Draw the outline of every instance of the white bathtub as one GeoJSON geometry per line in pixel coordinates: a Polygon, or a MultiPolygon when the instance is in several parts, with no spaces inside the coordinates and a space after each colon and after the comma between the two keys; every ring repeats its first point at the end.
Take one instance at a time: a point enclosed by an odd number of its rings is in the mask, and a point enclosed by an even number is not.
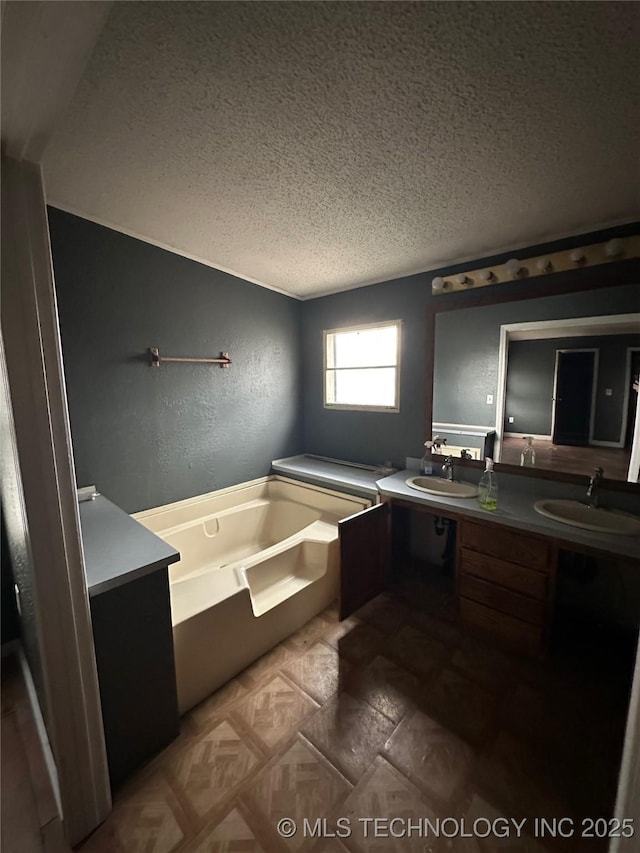
{"type": "Polygon", "coordinates": [[[182,559],[169,568],[174,645],[180,713],[184,713],[331,603],[337,595],[339,567],[338,521],[371,505],[369,501],[275,475],[140,513],[133,516],[179,551],[182,559]]]}

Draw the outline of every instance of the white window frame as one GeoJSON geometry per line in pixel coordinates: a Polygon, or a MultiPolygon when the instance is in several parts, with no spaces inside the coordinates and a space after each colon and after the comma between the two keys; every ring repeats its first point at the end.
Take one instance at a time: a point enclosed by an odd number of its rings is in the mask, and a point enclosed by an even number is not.
{"type": "Polygon", "coordinates": [[[401,353],[402,321],[397,319],[366,324],[362,324],[326,330],[323,331],[323,403],[325,409],[356,411],[399,413],[400,409],[400,385],[401,353]],[[373,365],[369,367],[353,368],[329,368],[327,364],[327,336],[357,331],[363,331],[378,328],[384,328],[396,325],[397,331],[396,360],[395,364],[383,365],[373,365]],[[395,398],[393,406],[333,403],[327,401],[327,375],[330,370],[351,369],[370,369],[376,367],[392,368],[396,371],[395,376],[395,398]]]}

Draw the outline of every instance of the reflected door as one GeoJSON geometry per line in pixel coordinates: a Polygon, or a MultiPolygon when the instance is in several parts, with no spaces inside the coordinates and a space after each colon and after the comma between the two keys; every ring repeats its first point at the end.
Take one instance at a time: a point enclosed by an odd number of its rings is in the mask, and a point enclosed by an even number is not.
{"type": "Polygon", "coordinates": [[[593,417],[593,397],[597,356],[597,350],[557,350],[554,386],[552,444],[578,446],[589,446],[592,429],[593,417]]]}

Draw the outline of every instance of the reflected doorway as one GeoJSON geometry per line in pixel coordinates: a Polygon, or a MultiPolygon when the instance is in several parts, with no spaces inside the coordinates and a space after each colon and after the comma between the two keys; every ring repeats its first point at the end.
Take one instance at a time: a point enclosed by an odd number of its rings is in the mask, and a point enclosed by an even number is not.
{"type": "Polygon", "coordinates": [[[584,447],[589,445],[593,438],[593,426],[595,411],[595,402],[594,395],[598,353],[598,349],[558,349],[556,353],[554,377],[554,392],[552,402],[552,444],[584,447]]]}

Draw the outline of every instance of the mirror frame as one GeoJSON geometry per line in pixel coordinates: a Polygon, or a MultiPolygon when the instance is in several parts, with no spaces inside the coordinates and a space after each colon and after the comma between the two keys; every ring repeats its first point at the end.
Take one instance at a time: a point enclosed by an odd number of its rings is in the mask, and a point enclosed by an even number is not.
{"type": "MultiPolygon", "coordinates": [[[[427,379],[425,435],[427,439],[432,439],[433,407],[433,381],[435,365],[435,347],[436,319],[439,314],[454,310],[526,300],[560,294],[575,293],[621,285],[636,284],[640,287],[640,260],[629,259],[567,272],[550,273],[542,278],[528,279],[471,290],[432,295],[427,313],[427,379]]],[[[588,485],[589,476],[540,468],[525,468],[515,465],[497,462],[495,470],[518,475],[582,485],[588,485]]],[[[640,493],[640,484],[620,480],[604,479],[604,487],[616,491],[640,493]]],[[[475,469],[484,468],[484,462],[459,459],[456,464],[475,469]]],[[[481,265],[479,261],[474,261],[474,267],[481,265]]],[[[442,459],[446,458],[441,455],[435,458],[442,459]]]]}

